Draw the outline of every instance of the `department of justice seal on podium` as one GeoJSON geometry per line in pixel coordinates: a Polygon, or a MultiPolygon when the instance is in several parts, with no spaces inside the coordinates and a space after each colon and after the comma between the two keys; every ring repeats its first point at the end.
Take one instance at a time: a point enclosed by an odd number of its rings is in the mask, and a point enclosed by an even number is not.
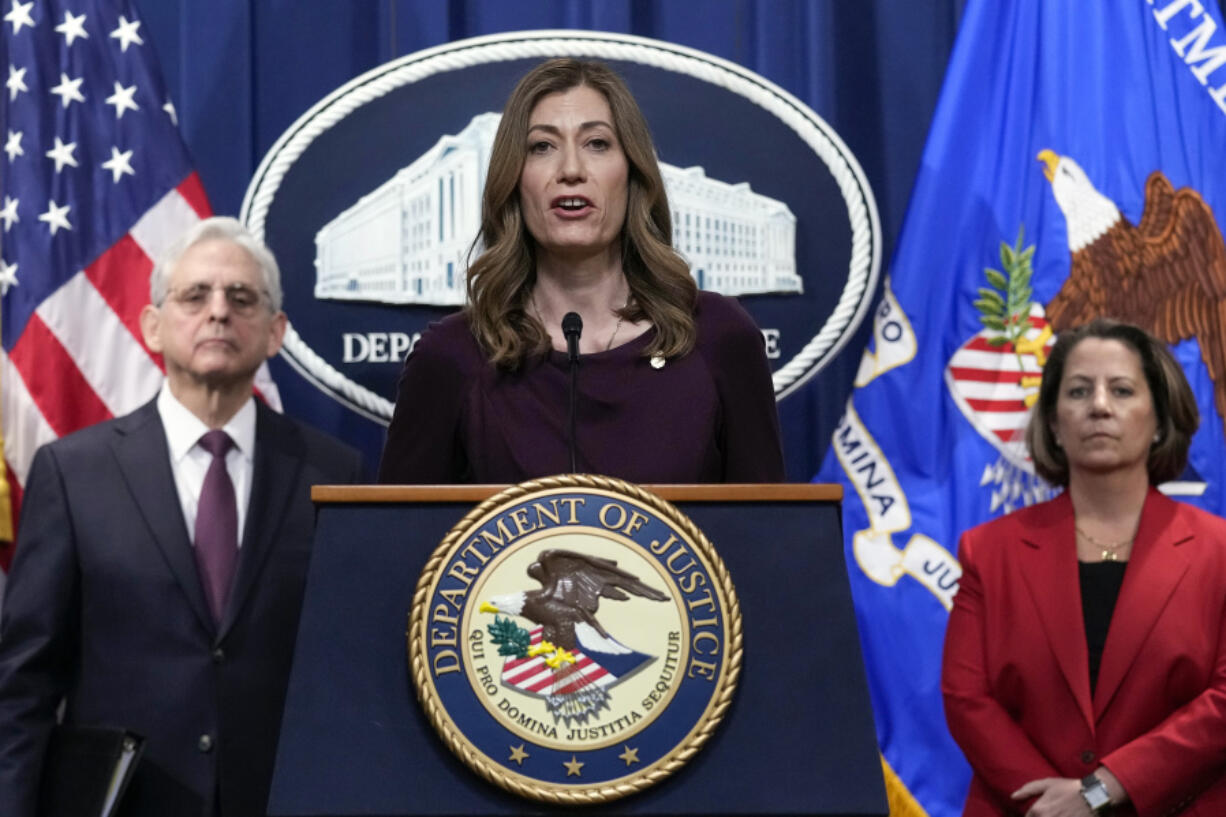
{"type": "Polygon", "coordinates": [[[702,532],[674,506],[631,484],[609,478],[575,475],[521,483],[483,502],[453,528],[432,555],[419,580],[409,619],[408,644],[411,675],[426,715],[450,750],[482,777],[518,795],[544,801],[575,804],[610,801],[654,785],[682,767],[711,736],[732,701],[741,664],[741,620],[734,588],[722,561],[702,532]]]}

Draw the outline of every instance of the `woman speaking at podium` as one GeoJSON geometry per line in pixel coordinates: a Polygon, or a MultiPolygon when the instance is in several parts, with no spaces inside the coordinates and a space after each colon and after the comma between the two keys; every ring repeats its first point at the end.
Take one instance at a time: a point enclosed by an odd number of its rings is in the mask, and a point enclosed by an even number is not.
{"type": "Polygon", "coordinates": [[[1179,365],[1165,346],[1134,326],[1099,320],[1060,335],[1044,369],[1039,399],[1026,434],[1038,474],[1066,490],[1056,498],[968,530],[958,547],[963,573],[947,629],[942,686],[949,728],[975,771],[964,815],[1194,815],[1226,815],[1226,520],[1167,498],[1154,487],[1181,474],[1198,420],[1195,399],[1179,365]]]}
{"type": "Polygon", "coordinates": [[[467,308],[428,327],[406,361],[379,471],[381,483],[511,483],[574,470],[654,483],[782,481],[784,473],[773,389],[761,335],[748,314],[732,299],[698,290],[683,259],[671,248],[671,214],[646,121],[622,80],[602,64],[559,58],[536,67],[519,82],[508,101],[494,141],[482,205],[481,254],[467,270],[467,308]]]}

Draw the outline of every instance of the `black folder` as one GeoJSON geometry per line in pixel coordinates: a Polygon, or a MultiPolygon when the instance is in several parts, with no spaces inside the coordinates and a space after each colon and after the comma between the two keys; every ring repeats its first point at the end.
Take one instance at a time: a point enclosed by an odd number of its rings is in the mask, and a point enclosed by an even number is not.
{"type": "Polygon", "coordinates": [[[42,774],[39,817],[111,817],[130,780],[144,746],[143,737],[124,729],[92,726],[62,725],[54,728],[42,774]]]}

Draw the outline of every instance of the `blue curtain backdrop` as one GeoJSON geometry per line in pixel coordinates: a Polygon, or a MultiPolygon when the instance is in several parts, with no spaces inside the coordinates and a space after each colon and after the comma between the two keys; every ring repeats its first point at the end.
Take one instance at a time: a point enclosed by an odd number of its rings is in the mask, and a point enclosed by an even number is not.
{"type": "MultiPolygon", "coordinates": [[[[935,0],[917,4],[887,0],[516,0],[160,0],[136,0],[150,39],[158,52],[182,130],[216,213],[237,214],[252,172],[277,137],[314,103],[353,77],[394,58],[466,37],[529,29],[590,29],[651,37],[703,50],[758,72],[807,103],[839,133],[862,165],[877,199],[884,234],[884,258],[888,259],[900,226],[965,0],[935,0]]],[[[868,329],[868,321],[840,356],[802,389],[780,403],[790,479],[805,481],[816,473],[848,394],[868,329]]],[[[287,366],[275,360],[273,370],[290,412],[363,445],[373,465],[381,440],[366,427],[348,424],[339,406],[328,405],[287,366]]]]}

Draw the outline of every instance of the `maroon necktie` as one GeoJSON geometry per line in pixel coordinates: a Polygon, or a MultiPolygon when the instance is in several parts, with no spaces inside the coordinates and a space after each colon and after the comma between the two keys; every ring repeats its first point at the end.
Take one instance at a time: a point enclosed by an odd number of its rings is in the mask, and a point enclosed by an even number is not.
{"type": "Polygon", "coordinates": [[[214,457],[206,473],[198,501],[195,525],[195,557],[210,609],[215,621],[220,623],[228,596],[237,560],[237,514],[234,488],[226,467],[226,453],[234,443],[224,431],[217,429],[204,433],[198,444],[214,457]]]}

